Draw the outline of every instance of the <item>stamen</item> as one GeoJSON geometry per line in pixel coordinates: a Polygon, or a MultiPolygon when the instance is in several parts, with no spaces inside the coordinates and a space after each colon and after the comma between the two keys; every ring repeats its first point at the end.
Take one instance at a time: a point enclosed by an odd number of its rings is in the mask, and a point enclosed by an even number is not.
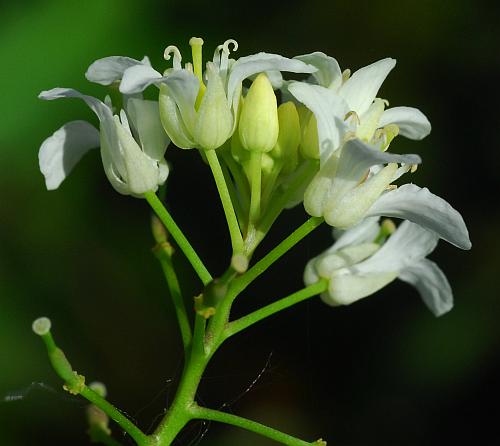
{"type": "Polygon", "coordinates": [[[238,43],[233,39],[227,39],[222,46],[222,50],[221,55],[219,71],[226,72],[228,68],[228,61],[230,53],[231,52],[230,45],[234,46],[232,50],[233,52],[237,51],[238,47],[238,43]]]}
{"type": "Polygon", "coordinates": [[[349,79],[351,74],[351,70],[349,69],[345,69],[342,73],[342,82],[344,83],[349,79]]]}
{"type": "Polygon", "coordinates": [[[165,49],[164,54],[164,59],[168,61],[172,58],[171,54],[173,54],[173,67],[176,71],[182,69],[181,63],[182,59],[181,53],[177,47],[173,45],[170,45],[165,49]]]}
{"type": "Polygon", "coordinates": [[[391,184],[387,186],[386,189],[387,191],[391,191],[397,189],[398,186],[394,184],[391,184]]]}
{"type": "Polygon", "coordinates": [[[194,72],[193,68],[193,64],[191,62],[187,62],[186,64],[185,62],[185,70],[186,70],[192,73],[194,72]]]}
{"type": "Polygon", "coordinates": [[[202,77],[203,68],[202,53],[202,47],[204,42],[202,38],[192,37],[189,42],[192,49],[192,53],[193,67],[194,73],[197,77],[201,85],[203,84],[202,77]]]}
{"type": "Polygon", "coordinates": [[[418,167],[418,165],[416,164],[412,164],[410,168],[410,172],[412,173],[416,172],[416,171],[418,167]]]}
{"type": "Polygon", "coordinates": [[[345,121],[347,121],[351,119],[352,118],[351,122],[353,122],[358,125],[360,124],[360,119],[358,115],[355,111],[350,111],[345,115],[344,120],[345,121]]]}

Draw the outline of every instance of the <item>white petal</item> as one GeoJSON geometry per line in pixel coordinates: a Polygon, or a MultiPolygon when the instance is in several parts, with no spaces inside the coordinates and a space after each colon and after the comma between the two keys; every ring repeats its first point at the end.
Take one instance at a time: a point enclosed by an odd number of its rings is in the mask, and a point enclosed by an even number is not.
{"type": "Polygon", "coordinates": [[[342,74],[338,62],[333,58],[321,52],[316,52],[308,54],[293,57],[310,65],[314,66],[319,70],[312,74],[312,76],[317,82],[320,85],[327,88],[336,89],[340,84],[342,80],[342,74]]]}
{"type": "Polygon", "coordinates": [[[360,244],[352,245],[331,253],[327,252],[318,256],[315,265],[316,270],[320,277],[330,279],[335,270],[352,266],[366,259],[374,254],[380,247],[380,245],[375,243],[362,243],[360,244]]]}
{"type": "Polygon", "coordinates": [[[233,119],[230,107],[227,101],[222,81],[217,70],[209,62],[207,65],[207,87],[198,110],[196,122],[193,129],[193,134],[198,146],[206,150],[215,149],[221,146],[228,140],[231,135],[233,127],[233,119]]]}
{"type": "Polygon", "coordinates": [[[233,102],[233,96],[243,80],[257,73],[273,70],[300,73],[314,73],[317,69],[298,60],[289,59],[276,54],[259,53],[240,58],[232,65],[228,80],[227,93],[227,97],[230,104],[233,102]]]}
{"type": "Polygon", "coordinates": [[[119,89],[121,93],[129,95],[142,92],[144,90],[150,85],[155,84],[164,79],[162,75],[150,66],[143,64],[139,64],[126,69],[123,74],[119,89]]]}
{"type": "Polygon", "coordinates": [[[343,195],[347,192],[355,187],[363,178],[369,168],[375,165],[391,163],[421,164],[421,158],[417,155],[412,154],[406,155],[400,155],[387,152],[382,152],[372,147],[358,139],[350,139],[343,146],[340,155],[338,167],[335,177],[334,184],[336,194],[343,195]]]}
{"type": "Polygon", "coordinates": [[[471,249],[471,244],[466,226],[461,216],[451,205],[441,198],[433,194],[426,188],[421,188],[413,184],[406,184],[394,190],[384,193],[368,211],[367,216],[386,216],[400,218],[410,220],[434,232],[442,238],[452,244],[462,249],[471,249]]]}
{"type": "Polygon", "coordinates": [[[148,157],[141,149],[133,137],[119,121],[117,116],[115,118],[116,128],[125,167],[126,174],[123,179],[126,182],[131,194],[140,195],[146,192],[152,191],[156,191],[158,186],[159,170],[157,162],[148,157]]]}
{"type": "Polygon", "coordinates": [[[89,149],[100,147],[99,134],[97,129],[89,123],[85,121],[72,121],[64,125],[42,143],[39,152],[39,163],[40,169],[45,178],[46,186],[48,190],[52,190],[57,189],[62,182],[69,174],[76,164],[89,149]]]}
{"type": "Polygon", "coordinates": [[[345,99],[349,106],[350,110],[355,111],[358,115],[362,115],[369,107],[375,98],[382,84],[389,73],[395,67],[396,61],[391,58],[385,58],[369,65],[358,70],[343,84],[338,93],[345,99]]]}
{"type": "Polygon", "coordinates": [[[379,217],[371,217],[363,220],[359,223],[346,231],[342,231],[334,230],[334,237],[336,237],[336,241],[332,247],[328,250],[339,250],[347,246],[375,241],[374,240],[380,232],[379,217]]]}
{"type": "Polygon", "coordinates": [[[323,216],[324,207],[331,194],[333,182],[337,168],[338,160],[336,156],[332,155],[320,169],[313,178],[307,187],[304,193],[304,208],[309,215],[317,217],[323,216]]]}
{"type": "Polygon", "coordinates": [[[384,287],[391,282],[397,277],[397,273],[387,272],[364,274],[352,274],[345,270],[341,270],[330,280],[329,285],[328,294],[322,294],[321,296],[324,302],[333,305],[347,305],[372,294],[384,287]]]}
{"type": "Polygon", "coordinates": [[[404,221],[377,252],[373,256],[352,268],[358,273],[365,274],[383,272],[399,272],[419,262],[426,256],[433,251],[437,244],[439,237],[434,233],[425,229],[418,225],[409,221],[404,221]]]}
{"type": "Polygon", "coordinates": [[[433,262],[427,259],[423,259],[422,261],[401,272],[398,278],[416,287],[427,307],[432,311],[435,316],[439,316],[449,311],[453,306],[453,296],[451,288],[446,277],[439,267],[433,262]]]}
{"type": "Polygon", "coordinates": [[[163,82],[167,87],[166,93],[173,99],[178,108],[183,121],[188,130],[192,133],[195,125],[196,115],[195,104],[200,86],[198,79],[192,72],[182,69],[184,70],[174,70],[168,76],[164,78],[163,82]]]}
{"type": "Polygon", "coordinates": [[[410,107],[394,107],[384,111],[379,122],[379,127],[383,127],[389,124],[396,124],[399,128],[399,134],[411,139],[420,140],[429,134],[431,130],[431,125],[426,116],[418,109],[410,107]]]}
{"type": "Polygon", "coordinates": [[[68,88],[55,88],[50,90],[41,92],[38,97],[45,100],[52,100],[62,98],[77,98],[82,99],[97,116],[101,122],[102,121],[111,117],[112,117],[112,113],[109,107],[101,101],[91,96],[84,95],[76,90],[68,88]]]}
{"type": "Polygon", "coordinates": [[[316,259],[317,258],[312,258],[306,265],[303,278],[304,282],[305,285],[308,286],[313,284],[319,281],[319,277],[316,271],[315,265],[316,259]]]}
{"type": "Polygon", "coordinates": [[[143,151],[152,159],[159,161],[163,159],[169,140],[162,126],[160,119],[158,102],[156,101],[137,99],[130,99],[127,103],[127,109],[134,127],[137,131],[143,151]]]}
{"type": "Polygon", "coordinates": [[[146,65],[150,66],[149,60],[146,56],[141,62],[132,58],[120,56],[111,56],[96,60],[90,65],[85,74],[87,80],[103,85],[109,85],[116,81],[121,80],[126,69],[136,65],[146,65]]]}
{"type": "Polygon", "coordinates": [[[324,163],[331,154],[338,149],[344,136],[345,130],[344,117],[349,110],[345,101],[332,91],[322,86],[308,84],[303,82],[291,82],[288,86],[288,90],[297,100],[301,102],[314,113],[318,127],[318,139],[320,147],[320,154],[321,162],[324,163]]]}

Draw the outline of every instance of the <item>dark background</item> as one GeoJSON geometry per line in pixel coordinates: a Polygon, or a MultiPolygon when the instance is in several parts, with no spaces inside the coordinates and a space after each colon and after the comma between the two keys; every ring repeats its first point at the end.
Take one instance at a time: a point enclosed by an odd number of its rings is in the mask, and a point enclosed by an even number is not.
{"type": "MultiPolygon", "coordinates": [[[[436,320],[421,303],[415,290],[397,281],[381,292],[350,307],[333,309],[316,299],[293,308],[235,337],[217,353],[201,385],[200,398],[208,406],[228,409],[311,441],[322,436],[332,445],[500,445],[499,421],[500,327],[499,275],[500,255],[498,191],[499,69],[499,2],[465,0],[261,2],[194,1],[41,1],[3,2],[0,7],[1,112],[0,127],[0,445],[88,445],[82,401],[66,394],[49,364],[41,341],[31,333],[31,321],[42,314],[52,317],[54,335],[80,373],[107,383],[110,400],[136,419],[142,429],[149,431],[173,394],[172,381],[180,371],[181,346],[174,316],[158,264],[150,253],[149,210],[144,201],[118,195],[106,181],[97,152],[86,156],[58,191],[47,193],[36,163],[39,144],[59,126],[72,119],[95,119],[83,103],[73,101],[41,102],[36,97],[39,91],[61,85],[103,97],[104,88],[87,83],[83,75],[91,61],[109,55],[150,56],[156,68],[164,68],[163,48],[176,43],[188,60],[188,40],[192,35],[205,38],[206,57],[228,37],[240,43],[239,56],[264,51],[292,56],[318,50],[338,58],[341,67],[355,69],[389,55],[399,61],[379,93],[394,105],[416,106],[426,113],[434,129],[422,143],[399,138],[390,148],[395,152],[421,154],[425,162],[411,180],[450,201],[465,216],[474,249],[467,253],[443,243],[432,256],[446,273],[455,291],[454,311],[436,320]],[[23,400],[3,402],[8,395],[24,396],[23,400]]],[[[172,166],[167,199],[173,214],[213,273],[220,274],[228,263],[228,239],[222,213],[209,172],[195,152],[170,148],[166,155],[172,166]]],[[[329,228],[322,227],[293,250],[288,260],[280,261],[238,301],[234,314],[241,314],[300,288],[304,262],[331,243],[329,228]]],[[[271,441],[232,428],[212,424],[199,444],[213,445],[272,445],[271,441]]],[[[307,218],[301,206],[282,216],[259,255],[307,218]]],[[[200,290],[181,255],[177,258],[188,297],[200,290]]],[[[194,422],[178,444],[190,444],[205,427],[194,422]]]]}

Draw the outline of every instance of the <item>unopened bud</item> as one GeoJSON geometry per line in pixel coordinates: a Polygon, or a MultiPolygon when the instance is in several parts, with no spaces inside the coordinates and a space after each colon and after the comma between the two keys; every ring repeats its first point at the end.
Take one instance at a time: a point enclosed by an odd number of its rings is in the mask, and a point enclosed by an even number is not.
{"type": "Polygon", "coordinates": [[[302,156],[307,159],[319,159],[320,155],[319,150],[319,143],[317,127],[317,122],[315,116],[311,113],[309,117],[305,122],[305,126],[303,130],[302,137],[301,145],[300,147],[302,156]]]}
{"type": "Polygon", "coordinates": [[[276,97],[271,84],[266,74],[260,73],[253,82],[248,92],[242,107],[239,125],[239,134],[242,145],[245,149],[250,151],[267,152],[271,150],[275,145],[277,141],[279,132],[279,126],[276,97]]]}
{"type": "Polygon", "coordinates": [[[301,132],[298,112],[295,106],[292,102],[287,102],[282,104],[278,107],[279,133],[277,142],[270,154],[274,159],[283,161],[283,167],[282,169],[284,173],[290,173],[295,170],[298,162],[298,149],[301,139],[301,132]]]}

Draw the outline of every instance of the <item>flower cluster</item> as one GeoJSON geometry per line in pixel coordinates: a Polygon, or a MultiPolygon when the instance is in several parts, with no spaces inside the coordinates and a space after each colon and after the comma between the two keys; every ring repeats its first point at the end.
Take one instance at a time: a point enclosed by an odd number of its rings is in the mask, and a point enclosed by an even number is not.
{"type": "Polygon", "coordinates": [[[105,174],[118,192],[139,197],[154,191],[166,181],[169,170],[163,155],[170,141],[181,149],[198,149],[215,173],[221,171],[218,185],[227,215],[235,214],[237,236],[233,238],[233,250],[249,257],[283,210],[302,202],[307,213],[344,232],[330,249],[308,263],[304,281],[309,285],[325,278],[330,284],[322,299],[333,304],[347,304],[373,293],[396,278],[415,285],[426,303],[438,315],[451,308],[451,290],[441,270],[426,258],[441,238],[462,249],[470,249],[468,233],[460,214],[445,201],[427,190],[410,183],[398,187],[393,183],[414,170],[422,159],[416,154],[402,155],[387,151],[397,135],[419,141],[430,133],[430,123],[422,112],[412,107],[385,108],[389,102],[377,96],[381,85],[396,63],[394,59],[386,58],[351,73],[341,69],[335,59],[320,52],[289,58],[274,54],[260,53],[236,59],[229,57],[239,46],[232,39],[216,48],[213,58],[203,66],[202,38],[191,38],[192,61],[183,64],[181,53],[175,45],[165,48],[164,59],[172,61],[172,67],[161,71],[154,69],[147,57],[141,60],[115,56],[98,60],[89,67],[86,76],[89,81],[119,89],[122,97],[116,105],[107,96],[104,102],[71,89],[57,88],[40,93],[40,98],[50,100],[65,97],[81,98],[98,117],[99,130],[86,121],[70,121],[44,141],[39,152],[40,167],[48,189],[56,189],[83,155],[92,148],[100,147],[105,174]],[[381,216],[403,219],[397,230],[388,231],[389,223],[378,224],[381,216]],[[149,87],[157,89],[158,101],[143,100],[143,91],[149,87]],[[298,73],[304,80],[287,80],[283,73],[298,73]]]}

